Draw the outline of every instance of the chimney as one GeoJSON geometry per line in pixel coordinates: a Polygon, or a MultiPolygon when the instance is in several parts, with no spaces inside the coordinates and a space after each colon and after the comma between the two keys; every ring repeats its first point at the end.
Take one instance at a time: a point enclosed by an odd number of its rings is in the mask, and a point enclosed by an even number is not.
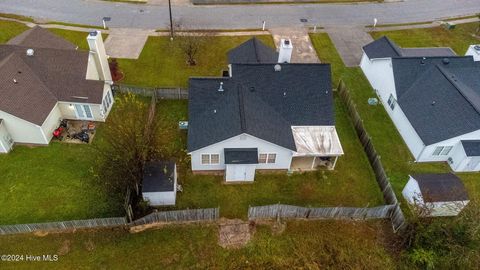
{"type": "Polygon", "coordinates": [[[290,39],[281,39],[281,41],[279,49],[279,54],[278,63],[290,63],[291,61],[291,57],[293,49],[293,46],[290,39]]]}
{"type": "Polygon", "coordinates": [[[470,45],[465,55],[468,56],[473,56],[473,60],[476,61],[480,61],[480,44],[478,45],[470,45]]]}
{"type": "Polygon", "coordinates": [[[101,33],[100,31],[94,31],[89,33],[87,40],[89,47],[90,51],[89,56],[89,62],[87,72],[87,79],[93,79],[102,80],[109,83],[112,83],[112,79],[111,75],[108,61],[101,33]]]}

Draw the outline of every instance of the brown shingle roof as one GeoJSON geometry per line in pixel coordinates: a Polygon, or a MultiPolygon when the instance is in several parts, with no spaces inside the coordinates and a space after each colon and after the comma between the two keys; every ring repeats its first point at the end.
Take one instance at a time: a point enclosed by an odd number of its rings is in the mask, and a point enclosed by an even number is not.
{"type": "Polygon", "coordinates": [[[27,47],[44,48],[60,49],[67,50],[75,50],[77,46],[45,29],[38,26],[37,26],[25,31],[8,41],[7,44],[11,45],[15,45],[27,47]]]}
{"type": "Polygon", "coordinates": [[[74,50],[58,41],[60,38],[41,28],[34,31],[28,30],[22,34],[7,45],[0,45],[0,110],[4,111],[38,125],[42,125],[48,115],[58,101],[101,104],[104,85],[104,81],[86,80],[86,74],[89,56],[88,52],[74,50]],[[34,42],[35,37],[39,39],[40,47],[33,46],[13,45],[11,43],[24,44],[23,41],[34,42]],[[44,36],[37,33],[48,32],[48,36],[56,36],[50,44],[44,40],[44,36]],[[34,51],[34,56],[27,56],[25,51],[31,47],[34,51]],[[44,45],[51,45],[55,48],[45,48],[44,45]]]}

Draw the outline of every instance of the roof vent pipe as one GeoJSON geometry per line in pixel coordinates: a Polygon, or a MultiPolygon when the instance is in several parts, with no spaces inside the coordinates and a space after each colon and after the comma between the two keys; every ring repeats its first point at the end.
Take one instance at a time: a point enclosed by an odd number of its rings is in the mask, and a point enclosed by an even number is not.
{"type": "Polygon", "coordinates": [[[276,72],[280,72],[281,70],[281,65],[277,64],[274,66],[275,73],[276,72]]]}
{"type": "Polygon", "coordinates": [[[442,63],[446,65],[450,63],[450,60],[447,58],[443,58],[442,63]]]}
{"type": "Polygon", "coordinates": [[[220,85],[218,89],[219,92],[224,92],[223,86],[223,82],[220,82],[220,85]]]}
{"type": "Polygon", "coordinates": [[[26,55],[29,56],[34,56],[34,50],[30,48],[26,50],[26,55]]]}

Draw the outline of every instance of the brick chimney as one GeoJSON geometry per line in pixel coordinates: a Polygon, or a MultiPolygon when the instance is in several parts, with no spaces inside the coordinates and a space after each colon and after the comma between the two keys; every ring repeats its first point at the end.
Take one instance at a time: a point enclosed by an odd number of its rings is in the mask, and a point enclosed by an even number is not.
{"type": "Polygon", "coordinates": [[[108,83],[112,83],[112,79],[111,75],[107,56],[104,45],[102,36],[100,31],[94,31],[89,33],[87,40],[90,49],[89,56],[89,60],[87,72],[87,79],[102,80],[108,83]]]}

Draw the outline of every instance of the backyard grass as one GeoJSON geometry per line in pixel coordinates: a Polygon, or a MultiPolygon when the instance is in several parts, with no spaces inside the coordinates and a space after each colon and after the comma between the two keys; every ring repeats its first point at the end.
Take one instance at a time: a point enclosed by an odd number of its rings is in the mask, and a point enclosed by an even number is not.
{"type": "Polygon", "coordinates": [[[392,242],[388,235],[391,229],[389,223],[381,221],[361,222],[337,221],[298,221],[287,223],[285,231],[280,234],[273,234],[269,226],[263,225],[257,226],[251,241],[244,248],[234,249],[223,249],[218,244],[218,230],[216,225],[186,225],[168,226],[158,229],[132,234],[119,229],[92,231],[80,231],[72,233],[54,234],[43,236],[26,235],[0,236],[0,254],[30,254],[34,255],[51,254],[58,254],[60,259],[56,262],[1,262],[2,269],[86,269],[395,269],[395,257],[389,253],[392,242]]]}
{"type": "MultiPolygon", "coordinates": [[[[367,102],[368,98],[377,97],[360,68],[349,68],[345,67],[334,46],[327,34],[311,34],[312,41],[321,61],[328,62],[333,64],[334,79],[337,83],[340,78],[344,81],[349,89],[360,115],[377,151],[381,156],[382,162],[398,198],[402,199],[401,192],[408,179],[408,175],[414,173],[433,173],[450,172],[450,167],[445,163],[415,163],[414,159],[390,118],[382,105],[370,106],[367,102]]],[[[458,53],[463,55],[469,44],[479,43],[479,41],[468,34],[475,29],[475,24],[458,25],[455,30],[446,30],[442,28],[414,29],[388,32],[372,33],[375,38],[386,34],[401,46],[405,47],[450,46],[458,53]]],[[[480,199],[480,175],[476,173],[458,173],[464,182],[472,199],[480,199]]]]}
{"type": "MultiPolygon", "coordinates": [[[[135,60],[127,59],[118,59],[120,69],[125,73],[125,78],[120,82],[125,84],[149,87],[187,87],[188,78],[192,76],[221,76],[223,70],[227,70],[227,52],[253,36],[215,36],[213,37],[205,37],[208,41],[206,46],[200,50],[196,59],[198,64],[192,67],[187,64],[185,55],[179,47],[178,40],[170,41],[169,37],[149,37],[139,58],[135,60]]],[[[272,37],[268,35],[256,36],[268,45],[274,47],[272,37]]]]}
{"type": "Polygon", "coordinates": [[[383,204],[383,199],[367,159],[355,134],[353,127],[349,121],[343,104],[336,97],[336,111],[337,131],[341,140],[345,155],[339,158],[335,170],[330,171],[324,170],[305,173],[296,173],[290,176],[284,173],[268,174],[257,174],[254,183],[233,185],[225,184],[222,176],[200,175],[192,175],[186,154],[186,130],[178,130],[178,121],[187,119],[187,101],[159,101],[157,108],[157,120],[160,124],[159,147],[166,157],[175,157],[180,166],[179,181],[183,188],[183,192],[177,194],[177,203],[176,207],[180,209],[189,208],[220,207],[221,216],[232,218],[246,218],[248,206],[282,203],[304,206],[354,206],[358,207],[373,206],[383,204]]]}

